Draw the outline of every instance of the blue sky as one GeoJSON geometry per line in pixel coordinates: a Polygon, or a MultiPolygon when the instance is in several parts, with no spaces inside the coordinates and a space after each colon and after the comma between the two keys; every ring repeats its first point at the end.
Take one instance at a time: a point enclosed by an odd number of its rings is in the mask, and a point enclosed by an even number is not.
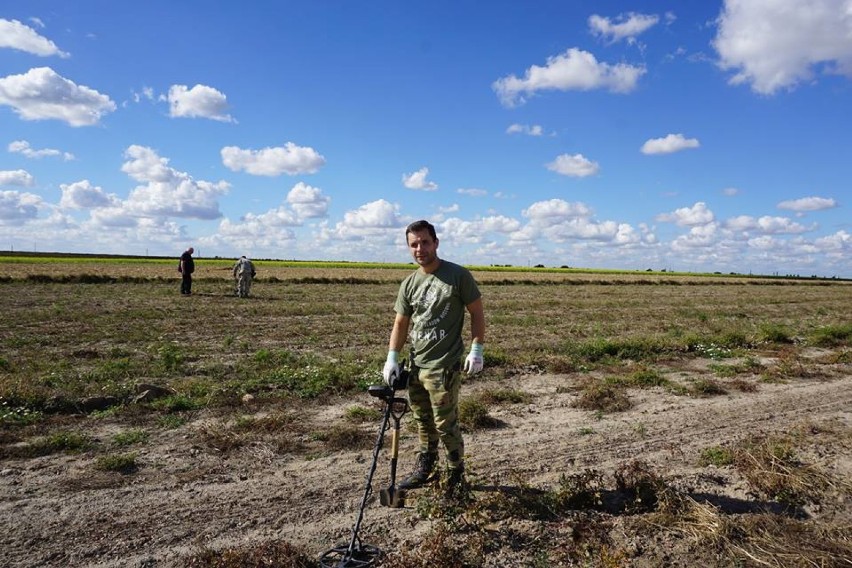
{"type": "Polygon", "coordinates": [[[202,256],[342,260],[409,261],[403,234],[406,223],[425,217],[438,227],[441,257],[465,264],[505,264],[852,277],[852,0],[605,1],[261,2],[161,1],[139,2],[6,0],[0,8],[0,249],[176,256],[190,245],[202,256]]]}

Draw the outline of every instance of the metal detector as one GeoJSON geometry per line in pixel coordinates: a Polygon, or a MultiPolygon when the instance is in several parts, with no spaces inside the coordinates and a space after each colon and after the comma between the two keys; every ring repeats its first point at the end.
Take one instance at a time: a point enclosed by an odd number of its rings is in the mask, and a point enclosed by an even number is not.
{"type": "Polygon", "coordinates": [[[367,503],[372,491],[372,481],[377,465],[378,456],[390,421],[393,420],[391,470],[390,487],[380,490],[380,501],[382,505],[397,508],[404,506],[405,491],[397,488],[395,484],[399,439],[400,421],[409,408],[407,399],[396,396],[396,391],[407,389],[409,372],[405,368],[405,360],[400,363],[400,373],[393,381],[391,386],[381,385],[370,386],[367,391],[371,396],[381,399],[385,405],[382,421],[374,447],[372,461],[365,488],[349,543],[340,545],[324,552],[319,558],[321,568],[372,568],[384,556],[384,552],[376,547],[362,542],[359,536],[360,528],[367,503]]]}

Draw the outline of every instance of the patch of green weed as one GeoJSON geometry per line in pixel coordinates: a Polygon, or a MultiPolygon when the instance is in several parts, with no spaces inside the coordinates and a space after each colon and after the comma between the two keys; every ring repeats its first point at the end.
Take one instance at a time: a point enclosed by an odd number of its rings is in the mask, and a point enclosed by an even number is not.
{"type": "Polygon", "coordinates": [[[773,343],[793,343],[793,335],[791,330],[786,326],[780,324],[767,322],[760,325],[759,332],[759,338],[761,341],[773,343]]]}
{"type": "Polygon", "coordinates": [[[112,443],[118,446],[127,446],[146,442],[149,436],[147,431],[140,429],[134,429],[117,433],[112,437],[112,443]]]}
{"type": "Polygon", "coordinates": [[[653,369],[643,368],[631,373],[627,380],[627,385],[636,386],[641,388],[659,386],[664,386],[668,384],[668,380],[657,371],[653,369]]]}
{"type": "Polygon", "coordinates": [[[176,414],[167,414],[162,416],[158,417],[157,424],[161,427],[168,430],[176,429],[182,426],[187,422],[186,418],[180,415],[176,414]]]}
{"type": "Polygon", "coordinates": [[[488,405],[497,404],[514,404],[529,403],[532,398],[530,394],[516,389],[512,389],[498,388],[499,389],[482,391],[478,396],[479,400],[484,404],[488,405]]]}
{"type": "Polygon", "coordinates": [[[345,417],[348,421],[356,423],[374,422],[381,419],[382,413],[378,409],[371,407],[367,407],[356,405],[348,407],[345,411],[345,417]]]}
{"type": "Polygon", "coordinates": [[[712,379],[706,379],[702,378],[695,381],[690,385],[689,390],[692,394],[699,396],[713,396],[727,394],[727,390],[718,382],[712,379]]]}
{"type": "Polygon", "coordinates": [[[819,347],[833,347],[847,344],[852,338],[852,323],[847,324],[829,325],[820,327],[812,331],[809,337],[809,344],[819,347]]]}
{"type": "Polygon", "coordinates": [[[734,458],[734,454],[730,449],[720,446],[715,446],[702,449],[699,459],[699,464],[703,466],[713,465],[719,467],[733,464],[734,458]]]}
{"type": "Polygon", "coordinates": [[[138,468],[137,457],[139,456],[134,452],[122,454],[113,454],[98,456],[95,461],[94,466],[96,470],[104,471],[117,472],[123,474],[129,474],[135,472],[138,468]]]}
{"type": "Polygon", "coordinates": [[[23,449],[24,455],[35,456],[41,456],[59,453],[78,453],[86,450],[93,446],[93,440],[88,436],[78,432],[72,431],[61,431],[37,438],[28,447],[23,449]]]}

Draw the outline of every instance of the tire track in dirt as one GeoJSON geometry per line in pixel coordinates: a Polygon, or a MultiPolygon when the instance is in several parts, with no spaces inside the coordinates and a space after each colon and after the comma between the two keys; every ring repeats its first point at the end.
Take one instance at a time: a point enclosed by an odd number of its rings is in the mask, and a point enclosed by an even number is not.
{"type": "Polygon", "coordinates": [[[660,464],[664,470],[676,462],[680,467],[695,460],[702,448],[740,439],[759,432],[784,431],[807,420],[818,421],[835,416],[849,421],[852,404],[852,377],[824,382],[802,381],[780,385],[763,385],[758,392],[702,398],[678,397],[659,388],[630,392],[636,406],[625,412],[609,414],[598,420],[592,412],[571,408],[572,394],[547,394],[545,404],[537,405],[529,416],[500,418],[513,425],[506,429],[469,436],[472,452],[476,452],[477,465],[484,470],[497,473],[515,471],[533,475],[537,481],[554,481],[561,474],[587,468],[610,469],[617,463],[640,458],[647,462],[660,464]],[[580,434],[583,428],[594,430],[589,434],[580,434]],[[483,452],[477,446],[487,446],[483,452]]]}

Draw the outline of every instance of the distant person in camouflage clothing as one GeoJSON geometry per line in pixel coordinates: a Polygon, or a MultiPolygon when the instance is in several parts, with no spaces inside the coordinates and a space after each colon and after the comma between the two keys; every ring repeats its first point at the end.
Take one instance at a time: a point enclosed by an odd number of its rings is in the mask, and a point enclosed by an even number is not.
{"type": "Polygon", "coordinates": [[[192,275],[195,269],[194,262],[192,255],[194,252],[194,247],[189,247],[181,256],[179,261],[178,270],[182,276],[181,285],[181,294],[186,295],[190,295],[192,286],[192,275]]]}
{"type": "Polygon", "coordinates": [[[468,374],[480,372],[483,367],[483,349],[485,334],[485,320],[481,294],[471,273],[462,266],[440,259],[437,254],[439,242],[433,225],[422,219],[411,224],[406,229],[407,246],[419,268],[401,283],[395,305],[396,314],[389,341],[389,350],[382,374],[386,382],[392,384],[399,372],[399,353],[408,338],[411,345],[412,366],[409,381],[409,399],[413,415],[418,426],[419,446],[415,471],[399,485],[401,490],[420,487],[437,479],[438,446],[440,440],[446,452],[448,474],[446,486],[447,496],[459,495],[464,480],[464,445],[458,418],[458,404],[462,370],[468,374]],[[464,358],[463,329],[466,310],[471,316],[471,344],[469,354],[464,358]]]}
{"type": "Polygon", "coordinates": [[[233,274],[235,282],[235,294],[241,298],[245,298],[249,296],[251,285],[256,274],[253,262],[243,255],[238,259],[233,268],[233,274]]]}

